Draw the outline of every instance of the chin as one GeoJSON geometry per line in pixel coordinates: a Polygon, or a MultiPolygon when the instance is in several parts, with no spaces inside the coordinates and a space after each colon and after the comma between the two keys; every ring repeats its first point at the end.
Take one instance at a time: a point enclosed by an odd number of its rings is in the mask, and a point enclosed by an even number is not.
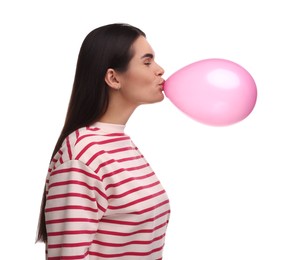
{"type": "Polygon", "coordinates": [[[164,99],[164,95],[162,93],[162,97],[161,97],[159,102],[163,101],[164,99]]]}
{"type": "Polygon", "coordinates": [[[149,104],[158,103],[164,100],[164,96],[163,92],[158,93],[160,94],[154,96],[154,97],[149,98],[149,96],[146,100],[142,100],[144,101],[139,103],[140,104],[149,104]]]}
{"type": "Polygon", "coordinates": [[[156,100],[151,103],[156,103],[160,102],[164,100],[164,95],[162,92],[161,94],[158,98],[154,99],[156,100]]]}

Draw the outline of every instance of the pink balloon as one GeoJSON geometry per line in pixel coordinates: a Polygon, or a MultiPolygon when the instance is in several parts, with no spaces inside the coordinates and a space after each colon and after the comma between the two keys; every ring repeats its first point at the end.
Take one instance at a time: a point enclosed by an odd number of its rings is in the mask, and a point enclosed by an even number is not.
{"type": "Polygon", "coordinates": [[[257,95],[257,90],[255,82],[251,75],[241,66],[231,61],[223,59],[205,59],[188,65],[175,72],[165,81],[164,88],[164,92],[167,98],[178,108],[193,119],[201,123],[214,126],[224,126],[236,123],[247,117],[252,111],[256,103],[257,95]]]}

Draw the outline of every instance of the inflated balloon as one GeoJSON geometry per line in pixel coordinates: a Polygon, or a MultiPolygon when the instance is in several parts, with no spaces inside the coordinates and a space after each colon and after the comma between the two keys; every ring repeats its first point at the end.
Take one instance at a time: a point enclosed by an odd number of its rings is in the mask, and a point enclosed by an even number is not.
{"type": "Polygon", "coordinates": [[[223,59],[206,59],[195,62],[184,67],[174,73],[165,81],[164,88],[164,92],[167,98],[178,108],[193,119],[201,123],[214,126],[224,126],[236,123],[246,118],[252,111],[256,103],[257,95],[257,90],[255,82],[253,78],[246,69],[234,62],[223,59]]]}

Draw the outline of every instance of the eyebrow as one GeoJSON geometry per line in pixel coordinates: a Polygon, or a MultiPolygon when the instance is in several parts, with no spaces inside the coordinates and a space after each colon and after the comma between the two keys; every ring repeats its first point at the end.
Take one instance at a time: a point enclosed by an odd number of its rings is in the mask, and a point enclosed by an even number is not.
{"type": "Polygon", "coordinates": [[[141,59],[146,58],[152,58],[153,60],[154,56],[154,55],[150,53],[148,53],[144,54],[141,58],[141,59]]]}

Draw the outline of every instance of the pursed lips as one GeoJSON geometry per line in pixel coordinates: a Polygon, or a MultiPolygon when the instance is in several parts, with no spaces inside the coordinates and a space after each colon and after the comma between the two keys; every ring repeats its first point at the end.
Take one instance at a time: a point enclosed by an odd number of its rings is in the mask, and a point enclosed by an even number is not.
{"type": "Polygon", "coordinates": [[[165,80],[162,80],[161,83],[157,84],[161,87],[162,92],[164,90],[164,86],[165,80]]]}

